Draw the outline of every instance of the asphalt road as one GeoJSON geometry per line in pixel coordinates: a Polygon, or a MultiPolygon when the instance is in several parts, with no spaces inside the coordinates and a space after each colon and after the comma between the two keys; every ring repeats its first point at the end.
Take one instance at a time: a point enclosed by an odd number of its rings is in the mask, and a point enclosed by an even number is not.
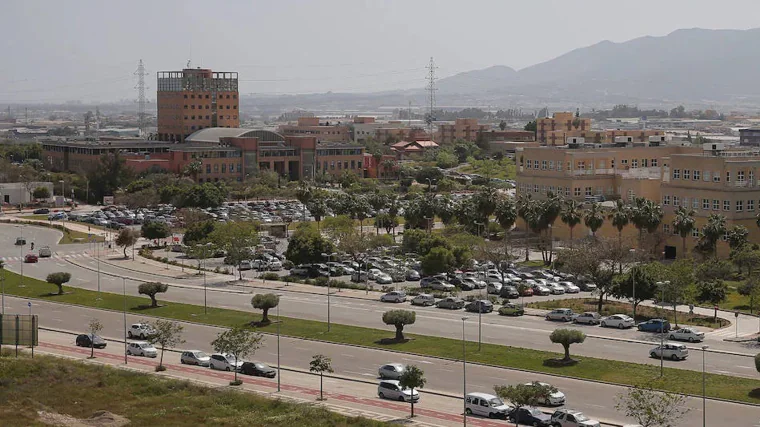
{"type": "MultiPolygon", "coordinates": [[[[405,355],[379,350],[371,350],[331,344],[286,338],[280,338],[280,358],[282,366],[308,371],[308,364],[314,354],[322,353],[332,358],[337,375],[372,382],[376,382],[377,368],[382,364],[393,362],[417,365],[423,369],[428,382],[424,390],[458,396],[462,396],[462,363],[458,361],[443,361],[435,359],[405,355]]],[[[467,392],[493,392],[493,386],[538,380],[551,383],[566,394],[568,401],[566,407],[583,411],[587,415],[604,421],[631,422],[615,410],[615,396],[624,391],[622,387],[483,366],[467,364],[467,392]]],[[[34,313],[39,313],[41,327],[84,332],[90,319],[97,318],[105,325],[102,334],[105,338],[122,339],[124,322],[122,313],[75,307],[54,303],[34,301],[32,309],[34,313]]],[[[760,426],[760,407],[707,400],[707,426],[760,426]]],[[[208,352],[212,351],[210,343],[222,329],[185,323],[185,343],[181,349],[198,349],[208,352]]],[[[262,349],[258,350],[254,358],[275,367],[277,363],[276,336],[266,335],[262,349]]],[[[680,425],[687,426],[699,425],[702,418],[702,400],[689,397],[688,402],[691,411],[680,425]]],[[[6,297],[6,309],[8,313],[28,313],[27,300],[13,297],[6,297]]],[[[128,324],[140,321],[140,317],[127,314],[128,324]]],[[[178,355],[174,353],[164,356],[169,360],[178,360],[178,355]]],[[[283,381],[287,381],[288,371],[281,371],[283,381]]],[[[108,347],[115,347],[121,344],[110,342],[108,347]]],[[[471,326],[466,333],[471,334],[475,332],[471,326]]]]}
{"type": "MultiPolygon", "coordinates": [[[[468,313],[469,320],[466,334],[469,340],[477,340],[479,330],[483,342],[560,352],[562,347],[550,342],[548,335],[559,326],[582,329],[589,337],[584,344],[572,346],[573,354],[656,365],[661,361],[649,357],[649,349],[659,342],[659,335],[631,330],[622,330],[549,322],[535,316],[505,317],[492,313],[480,315],[481,328],[478,328],[478,314],[468,313]]],[[[72,273],[72,286],[94,290],[98,290],[97,260],[80,255],[89,245],[55,245],[60,232],[36,227],[24,227],[24,234],[30,242],[35,241],[36,246],[49,245],[62,258],[45,259],[38,263],[24,265],[24,274],[44,280],[48,273],[56,271],[68,271],[72,273]],[[78,264],[88,266],[89,269],[78,267],[66,261],[66,255],[78,264]]],[[[760,347],[755,343],[730,343],[709,334],[705,343],[712,347],[707,356],[706,367],[708,372],[755,378],[757,375],[752,358],[760,347]],[[711,352],[714,350],[741,353],[741,355],[711,352]]],[[[361,299],[345,298],[336,293],[331,299],[331,320],[336,323],[387,329],[391,334],[391,328],[381,322],[381,315],[385,310],[403,307],[412,308],[407,304],[393,304],[361,299]]],[[[460,339],[462,310],[452,311],[429,307],[417,307],[417,321],[406,332],[460,339]]],[[[284,316],[323,321],[327,319],[326,296],[281,291],[280,313],[284,316]]],[[[248,287],[223,283],[209,283],[208,305],[253,312],[252,317],[258,316],[260,312],[251,307],[248,295],[257,291],[248,287]]],[[[122,280],[126,277],[127,293],[137,295],[137,286],[140,282],[157,280],[155,275],[125,270],[101,261],[100,288],[106,292],[122,293],[122,280]]],[[[181,283],[189,287],[172,287],[166,294],[158,296],[160,300],[197,304],[203,304],[203,279],[189,275],[181,283]]],[[[8,242],[0,247],[0,257],[19,257],[20,247],[12,245],[19,230],[7,225],[0,225],[0,242],[8,242]]],[[[692,350],[692,356],[683,361],[665,361],[665,366],[702,371],[702,362],[697,351],[692,350]]],[[[16,272],[20,271],[21,262],[11,260],[6,268],[16,272]]],[[[700,343],[690,346],[696,350],[700,343]]]]}

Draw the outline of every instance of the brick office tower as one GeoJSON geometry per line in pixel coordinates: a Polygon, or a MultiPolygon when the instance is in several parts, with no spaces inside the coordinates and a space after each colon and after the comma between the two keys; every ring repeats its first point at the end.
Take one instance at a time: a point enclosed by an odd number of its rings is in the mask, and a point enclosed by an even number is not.
{"type": "Polygon", "coordinates": [[[186,137],[197,130],[214,127],[238,128],[239,124],[238,72],[213,72],[209,69],[196,68],[179,71],[165,71],[157,73],[157,96],[158,140],[184,142],[186,137]]]}

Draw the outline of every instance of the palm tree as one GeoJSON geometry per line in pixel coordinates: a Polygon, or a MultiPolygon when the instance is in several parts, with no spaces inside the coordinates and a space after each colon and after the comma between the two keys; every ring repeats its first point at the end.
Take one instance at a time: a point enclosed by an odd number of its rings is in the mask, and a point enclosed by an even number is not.
{"type": "Polygon", "coordinates": [[[639,245],[640,247],[643,236],[643,230],[647,227],[648,221],[648,211],[647,202],[651,202],[643,197],[634,197],[629,209],[630,215],[630,222],[639,230],[639,245]]]}
{"type": "Polygon", "coordinates": [[[685,257],[687,253],[686,240],[693,230],[695,226],[695,218],[694,220],[695,211],[681,206],[675,211],[675,215],[672,224],[675,231],[679,234],[682,239],[682,246],[683,256],[685,257]]]}
{"type": "Polygon", "coordinates": [[[194,182],[197,182],[198,176],[202,170],[202,164],[201,160],[194,160],[185,166],[184,171],[183,169],[183,174],[190,177],[194,182]]]}
{"type": "Polygon", "coordinates": [[[517,209],[514,200],[509,197],[503,197],[498,200],[494,214],[499,224],[505,231],[505,238],[507,238],[511,229],[515,224],[517,217],[517,209]]]}
{"type": "MultiPolygon", "coordinates": [[[[521,194],[517,199],[516,208],[516,212],[518,217],[523,219],[525,223],[527,229],[529,226],[529,218],[531,215],[531,206],[533,201],[530,194],[526,195],[521,194]]],[[[529,260],[529,239],[527,235],[525,239],[526,244],[525,253],[525,261],[528,262],[529,260]]]]}
{"type": "Polygon", "coordinates": [[[717,241],[726,233],[726,220],[725,216],[718,214],[711,214],[708,218],[707,223],[703,229],[702,234],[702,238],[703,240],[700,245],[704,250],[712,252],[714,258],[717,254],[717,241]]]}
{"type": "Polygon", "coordinates": [[[619,246],[622,247],[622,231],[629,222],[630,220],[630,210],[628,206],[624,204],[622,200],[617,200],[616,204],[612,211],[608,215],[608,219],[611,219],[612,225],[617,228],[619,236],[619,246]]]}
{"type": "Polygon", "coordinates": [[[310,213],[314,218],[317,223],[318,229],[320,231],[320,226],[321,220],[327,213],[328,209],[326,201],[323,197],[316,197],[305,204],[310,213]]]}
{"type": "Polygon", "coordinates": [[[546,199],[541,203],[541,229],[546,233],[549,241],[548,246],[549,247],[548,258],[544,261],[550,264],[552,262],[553,254],[553,224],[561,213],[562,212],[563,200],[559,195],[549,192],[546,199]]]}
{"type": "Polygon", "coordinates": [[[591,207],[584,212],[584,222],[585,226],[589,228],[592,232],[592,236],[596,239],[596,232],[603,224],[605,219],[603,214],[599,208],[597,203],[593,203],[591,207]]]}
{"type": "Polygon", "coordinates": [[[571,249],[573,246],[573,235],[574,227],[581,223],[582,219],[582,213],[580,209],[580,206],[575,200],[569,199],[565,201],[564,207],[560,215],[561,221],[566,224],[569,228],[570,232],[570,239],[571,249]]]}
{"type": "Polygon", "coordinates": [[[381,162],[381,164],[383,171],[383,176],[387,178],[389,170],[390,171],[394,171],[396,168],[396,161],[392,159],[386,159],[381,162]]]}

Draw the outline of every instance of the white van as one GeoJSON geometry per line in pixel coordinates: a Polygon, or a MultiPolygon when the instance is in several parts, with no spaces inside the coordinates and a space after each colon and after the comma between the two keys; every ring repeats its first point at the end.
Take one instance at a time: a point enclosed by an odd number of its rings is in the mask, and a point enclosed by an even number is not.
{"type": "Polygon", "coordinates": [[[512,412],[513,408],[505,404],[501,399],[496,396],[484,393],[468,393],[466,396],[465,410],[467,415],[477,415],[490,418],[495,418],[506,419],[508,414],[512,412]]]}

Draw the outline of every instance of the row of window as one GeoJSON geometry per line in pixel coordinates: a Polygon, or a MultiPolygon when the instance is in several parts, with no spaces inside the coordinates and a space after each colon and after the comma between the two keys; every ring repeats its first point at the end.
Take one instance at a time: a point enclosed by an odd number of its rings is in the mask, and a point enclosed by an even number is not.
{"type": "MultiPolygon", "coordinates": [[[[671,224],[664,223],[662,226],[663,233],[668,234],[677,235],[679,234],[676,228],[672,227],[671,224]]],[[[698,239],[701,235],[701,229],[696,227],[691,230],[691,237],[698,239]]],[[[728,230],[723,234],[722,238],[723,242],[728,240],[728,230]]]]}
{"type": "MultiPolygon", "coordinates": [[[[337,170],[349,170],[349,161],[329,161],[329,170],[336,170],[336,162],[337,164],[337,170]]],[[[362,162],[358,161],[350,160],[350,170],[362,169],[362,162]]],[[[316,169],[326,171],[328,170],[328,161],[323,161],[321,165],[320,162],[316,162],[316,169]]]]}
{"type": "Polygon", "coordinates": [[[294,134],[298,134],[321,135],[342,135],[347,133],[347,131],[335,131],[319,130],[299,129],[283,128],[283,133],[294,134]]]}
{"type": "MultiPolygon", "coordinates": [[[[663,195],[662,204],[664,206],[671,206],[671,202],[674,207],[682,206],[687,208],[707,210],[720,211],[722,206],[723,211],[732,211],[732,205],[730,200],[706,199],[692,198],[691,200],[687,197],[679,198],[679,196],[663,195]]],[[[751,212],[755,212],[755,200],[752,199],[748,200],[739,200],[735,201],[733,208],[735,212],[742,212],[746,211],[751,212]]]]}
{"type": "Polygon", "coordinates": [[[355,149],[317,149],[317,156],[341,156],[358,155],[362,155],[362,148],[357,148],[355,149]]]}
{"type": "MultiPolygon", "coordinates": [[[[567,197],[571,197],[571,188],[558,186],[538,184],[518,183],[518,189],[524,193],[535,193],[544,194],[549,192],[567,197]]],[[[572,189],[572,196],[575,197],[601,195],[612,195],[614,190],[613,187],[598,187],[594,188],[589,186],[584,188],[576,187],[572,189]]]]}
{"type": "MultiPolygon", "coordinates": [[[[196,120],[196,116],[184,116],[184,120],[196,120]]],[[[197,116],[197,119],[201,120],[204,119],[204,116],[197,116]]],[[[206,120],[210,120],[210,115],[206,115],[205,118],[206,120]]],[[[234,115],[233,114],[232,119],[236,120],[238,116],[234,115]]],[[[219,116],[219,119],[224,119],[224,116],[219,116]]],[[[227,119],[230,119],[230,117],[228,114],[227,119]]]]}
{"type": "MultiPolygon", "coordinates": [[[[199,105],[198,104],[197,109],[201,110],[205,108],[206,109],[210,109],[210,105],[199,105]]],[[[196,105],[192,105],[188,106],[189,105],[184,105],[184,109],[192,109],[196,109],[196,105]]],[[[225,109],[230,109],[230,105],[225,105],[227,106],[219,106],[218,110],[225,109]]],[[[237,105],[233,105],[231,109],[237,109],[237,105]]]]}
{"type": "MultiPolygon", "coordinates": [[[[713,172],[705,170],[702,175],[700,170],[677,169],[673,169],[672,174],[672,180],[690,180],[699,181],[701,177],[704,181],[721,182],[721,172],[713,172]]],[[[737,173],[736,178],[738,182],[743,182],[747,179],[752,182],[754,179],[754,170],[748,170],[745,176],[745,170],[739,170],[737,173]]],[[[731,182],[731,171],[725,171],[725,182],[731,182]]]]}
{"type": "MultiPolygon", "coordinates": [[[[564,162],[560,161],[546,160],[525,160],[525,168],[539,170],[553,170],[562,171],[564,162]]],[[[621,159],[620,164],[621,168],[657,167],[659,162],[656,157],[651,159],[631,159],[629,165],[629,159],[621,159]]],[[[576,169],[581,170],[585,170],[586,168],[593,169],[594,167],[593,161],[579,160],[576,163],[576,169]]],[[[606,169],[606,164],[605,160],[599,160],[596,169],[606,169]]],[[[610,169],[616,168],[615,159],[610,159],[610,169]]],[[[566,167],[568,170],[572,169],[572,162],[567,161],[566,167]]]]}
{"type": "MultiPolygon", "coordinates": [[[[234,173],[236,171],[234,163],[229,163],[229,168],[226,163],[218,164],[218,163],[213,165],[213,173],[220,173],[220,168],[222,173],[234,173]]],[[[206,174],[212,174],[212,164],[205,164],[205,170],[206,174]]],[[[237,171],[242,173],[242,167],[241,163],[237,163],[237,171]]]]}
{"type": "MultiPolygon", "coordinates": [[[[237,95],[232,95],[231,97],[228,93],[228,95],[226,95],[226,99],[237,99],[237,95]]],[[[190,94],[189,98],[191,99],[195,99],[197,95],[193,94],[190,94]]],[[[207,94],[206,93],[205,98],[205,99],[209,99],[211,95],[207,94]]],[[[202,99],[205,95],[198,95],[198,99],[202,99]]],[[[184,98],[186,99],[188,98],[188,94],[184,94],[184,98]]],[[[220,96],[217,98],[221,99],[225,96],[220,96]]]]}

